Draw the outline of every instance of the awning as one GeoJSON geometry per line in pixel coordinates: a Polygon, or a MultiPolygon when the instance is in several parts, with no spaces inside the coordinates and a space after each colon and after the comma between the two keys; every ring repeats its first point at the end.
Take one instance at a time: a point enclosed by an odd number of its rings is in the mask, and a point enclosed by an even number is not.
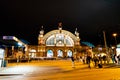
{"type": "Polygon", "coordinates": [[[92,43],[88,42],[82,42],[80,43],[90,47],[95,47],[92,43]]]}

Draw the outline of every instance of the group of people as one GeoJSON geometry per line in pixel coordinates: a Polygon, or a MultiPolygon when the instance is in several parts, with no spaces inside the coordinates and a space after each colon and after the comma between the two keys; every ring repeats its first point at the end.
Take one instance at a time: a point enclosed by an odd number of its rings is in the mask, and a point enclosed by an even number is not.
{"type": "MultiPolygon", "coordinates": [[[[82,57],[85,57],[83,58],[81,57],[82,60],[79,60],[83,62],[83,64],[88,64],[88,68],[91,68],[91,63],[92,65],[92,66],[97,67],[99,67],[100,64],[102,68],[102,62],[103,60],[105,64],[106,62],[106,56],[103,57],[99,56],[99,57],[96,55],[90,56],[92,55],[88,54],[82,57]]],[[[74,59],[74,57],[71,57],[72,65],[73,69],[75,67],[75,63],[73,62],[77,59],[74,59]]]]}
{"type": "MultiPolygon", "coordinates": [[[[92,66],[102,68],[102,64],[104,63],[104,64],[108,63],[107,57],[108,59],[107,55],[102,55],[104,56],[99,55],[99,56],[95,54],[94,55],[91,51],[87,51],[83,56],[80,56],[79,60],[83,62],[84,64],[88,64],[88,67],[91,68],[91,66],[94,67],[92,66]]],[[[77,60],[73,58],[75,57],[71,57],[72,63],[72,67],[74,67],[74,60],[77,60]]]]}
{"type": "Polygon", "coordinates": [[[85,50],[87,51],[83,54],[85,55],[82,55],[76,59],[73,58],[75,57],[71,57],[72,63],[72,67],[76,67],[74,65],[74,61],[77,60],[78,62],[78,60],[83,62],[83,64],[88,64],[89,69],[90,68],[94,66],[94,67],[98,67],[101,68],[103,64],[107,64],[106,63],[108,64],[110,61],[111,60],[114,62],[112,63],[119,64],[120,64],[120,54],[118,55],[117,55],[113,53],[111,54],[113,55],[108,54],[104,54],[106,53],[102,54],[100,52],[99,56],[98,54],[94,54],[91,49],[87,49],[89,50],[85,50]]]}

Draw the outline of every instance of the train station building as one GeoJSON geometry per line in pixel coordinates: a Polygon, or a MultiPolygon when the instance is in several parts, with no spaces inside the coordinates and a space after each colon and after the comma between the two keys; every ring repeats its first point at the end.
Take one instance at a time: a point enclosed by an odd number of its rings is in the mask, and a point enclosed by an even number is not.
{"type": "Polygon", "coordinates": [[[80,40],[79,33],[77,30],[78,29],[75,29],[75,33],[74,34],[66,30],[62,29],[62,23],[59,23],[58,28],[58,29],[47,32],[49,33],[44,34],[44,32],[43,25],[39,33],[38,40],[38,45],[28,45],[27,52],[30,58],[41,57],[49,57],[47,58],[51,57],[49,58],[54,57],[68,57],[75,56],[77,55],[77,51],[81,48],[80,44],[80,40]]]}

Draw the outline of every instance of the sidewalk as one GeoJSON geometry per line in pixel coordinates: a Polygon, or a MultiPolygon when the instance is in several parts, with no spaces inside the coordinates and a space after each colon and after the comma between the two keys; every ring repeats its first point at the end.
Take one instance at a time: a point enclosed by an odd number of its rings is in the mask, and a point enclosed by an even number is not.
{"type": "MultiPolygon", "coordinates": [[[[23,74],[21,73],[25,72],[30,68],[36,67],[34,68],[41,67],[46,67],[44,66],[51,67],[57,67],[61,69],[63,71],[69,71],[82,68],[87,67],[87,65],[85,65],[80,62],[75,62],[75,68],[72,68],[72,62],[69,60],[42,60],[38,61],[34,61],[27,63],[9,63],[8,62],[7,67],[4,67],[0,68],[0,74],[23,74]]],[[[30,71],[32,72],[35,70],[30,71]]]]}
{"type": "MultiPolygon", "coordinates": [[[[82,64],[84,63],[75,61],[75,68],[72,68],[72,64],[71,60],[38,60],[40,61],[35,61],[24,63],[9,63],[8,62],[7,67],[4,67],[0,68],[0,75],[11,75],[15,74],[22,75],[24,72],[24,74],[38,72],[39,69],[40,71],[43,70],[47,69],[48,71],[52,71],[48,69],[51,67],[55,68],[53,69],[55,70],[51,69],[54,71],[59,71],[57,72],[62,71],[63,71],[63,72],[75,70],[82,69],[89,69],[87,64],[82,64]]],[[[113,66],[113,67],[117,65],[111,64],[108,65],[107,63],[107,65],[103,65],[103,68],[109,68],[113,66]]],[[[91,69],[97,69],[93,67],[95,66],[91,66],[91,69]]]]}

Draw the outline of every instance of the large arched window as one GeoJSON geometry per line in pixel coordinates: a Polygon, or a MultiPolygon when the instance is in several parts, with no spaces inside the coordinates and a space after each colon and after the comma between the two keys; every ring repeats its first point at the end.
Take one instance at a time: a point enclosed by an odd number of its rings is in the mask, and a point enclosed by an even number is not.
{"type": "Polygon", "coordinates": [[[67,53],[67,57],[72,57],[73,53],[71,50],[68,50],[67,53]]]}
{"type": "Polygon", "coordinates": [[[52,50],[48,50],[47,53],[47,57],[53,57],[53,53],[54,54],[52,50]]]}
{"type": "Polygon", "coordinates": [[[54,34],[47,38],[46,42],[46,46],[56,46],[54,45],[59,46],[65,46],[63,45],[70,46],[74,46],[74,42],[72,38],[68,35],[60,33],[56,33],[58,34],[54,34]]]}
{"type": "Polygon", "coordinates": [[[55,39],[54,35],[50,36],[46,41],[46,45],[50,46],[54,46],[55,45],[54,42],[55,44],[54,39],[55,39]]]}
{"type": "Polygon", "coordinates": [[[63,51],[62,50],[58,50],[57,53],[57,57],[63,57],[63,51]]]}

